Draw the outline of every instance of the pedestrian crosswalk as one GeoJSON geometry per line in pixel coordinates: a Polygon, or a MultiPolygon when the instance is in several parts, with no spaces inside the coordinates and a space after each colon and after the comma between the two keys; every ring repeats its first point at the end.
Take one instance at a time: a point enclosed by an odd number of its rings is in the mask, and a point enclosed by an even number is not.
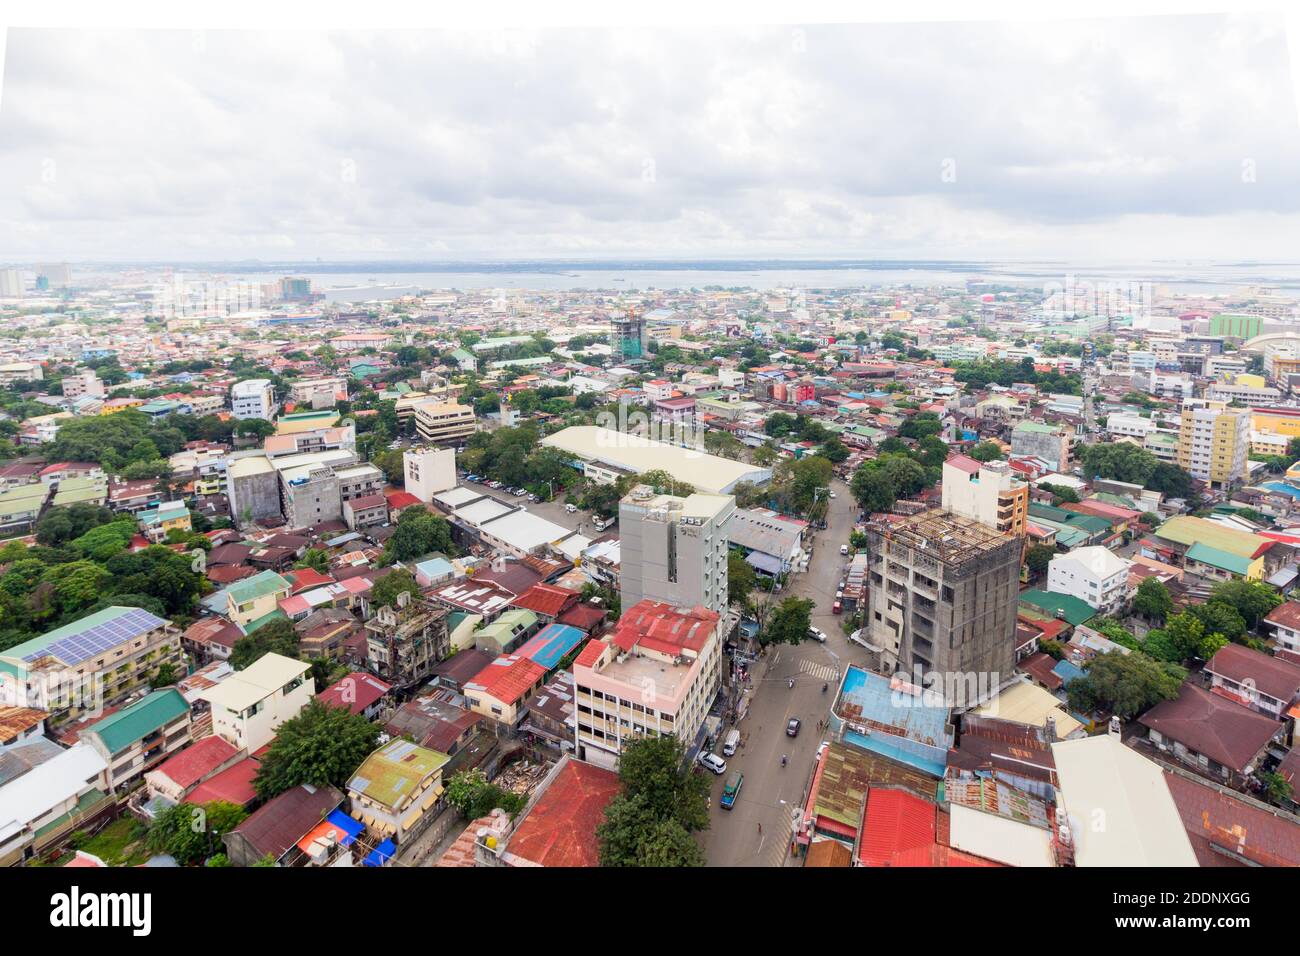
{"type": "Polygon", "coordinates": [[[800,672],[811,676],[826,683],[838,683],[840,676],[839,671],[831,665],[816,662],[806,659],[800,662],[800,672]]]}

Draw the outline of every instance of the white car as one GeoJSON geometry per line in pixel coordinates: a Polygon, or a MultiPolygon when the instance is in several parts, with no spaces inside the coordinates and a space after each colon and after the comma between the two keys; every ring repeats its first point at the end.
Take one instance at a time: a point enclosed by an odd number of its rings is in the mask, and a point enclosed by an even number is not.
{"type": "Polygon", "coordinates": [[[726,762],[716,755],[708,751],[702,751],[698,759],[699,763],[704,767],[718,775],[725,774],[727,767],[726,762]]]}
{"type": "Polygon", "coordinates": [[[849,553],[849,546],[846,544],[842,544],[840,550],[840,556],[847,556],[849,553]]]}
{"type": "Polygon", "coordinates": [[[566,513],[572,514],[576,513],[578,509],[576,505],[572,503],[565,504],[565,509],[566,513]]]}
{"type": "Polygon", "coordinates": [[[826,643],[827,639],[827,635],[818,628],[814,626],[810,626],[808,630],[808,637],[821,643],[826,643]]]}

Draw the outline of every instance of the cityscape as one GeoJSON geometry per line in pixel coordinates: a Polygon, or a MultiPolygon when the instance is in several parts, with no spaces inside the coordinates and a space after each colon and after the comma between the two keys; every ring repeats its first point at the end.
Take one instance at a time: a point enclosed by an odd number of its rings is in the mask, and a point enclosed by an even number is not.
{"type": "MultiPolygon", "coordinates": [[[[18,31],[9,33],[0,134],[9,137],[0,247],[0,866],[14,871],[176,869],[873,868],[878,869],[1300,867],[1300,272],[1294,253],[1300,132],[1285,75],[1285,36],[1265,16],[1133,19],[1129,36],[1089,20],[1049,55],[1039,42],[1053,25],[942,24],[796,28],[632,40],[612,33],[304,35],[292,51],[268,34],[18,31]],[[993,38],[1021,68],[1090,64],[1069,132],[1079,163],[1059,164],[1057,134],[1030,125],[1040,93],[1027,90],[996,145],[981,127],[1009,74],[979,47],[993,38]],[[1222,56],[1260,86],[1248,103],[1226,104],[1200,75],[1177,87],[1142,72],[1184,48],[1222,56]],[[953,101],[920,89],[841,113],[840,108],[928,41],[953,101]],[[339,122],[321,125],[310,83],[332,91],[339,122]],[[426,103],[424,89],[463,69],[464,84],[426,103]],[[853,51],[897,43],[850,77],[853,51]],[[143,139],[156,114],[177,135],[143,139]],[[97,86],[98,59],[122,64],[97,86]]],[[[1222,906],[1193,919],[1245,927],[1222,906]]],[[[1111,908],[1148,904],[1117,892],[1111,908]]]]}

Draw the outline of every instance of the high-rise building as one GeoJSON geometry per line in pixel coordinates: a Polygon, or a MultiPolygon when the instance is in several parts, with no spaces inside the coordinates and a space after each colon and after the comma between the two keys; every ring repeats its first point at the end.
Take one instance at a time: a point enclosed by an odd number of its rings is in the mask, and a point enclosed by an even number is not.
{"type": "Polygon", "coordinates": [[[21,272],[16,269],[1,269],[0,274],[0,298],[21,298],[24,293],[24,284],[21,272]]]}
{"type": "Polygon", "coordinates": [[[242,420],[251,419],[263,419],[269,421],[273,419],[276,409],[272,383],[266,379],[253,379],[236,383],[231,390],[232,414],[234,418],[242,420]]]}
{"type": "Polygon", "coordinates": [[[991,692],[1012,677],[1015,663],[1015,637],[1022,541],[1014,535],[988,528],[974,519],[934,509],[895,522],[874,522],[868,526],[870,587],[864,626],[868,644],[877,651],[886,672],[903,671],[919,685],[941,691],[951,705],[966,705],[991,692]]]}
{"type": "Polygon", "coordinates": [[[411,448],[403,453],[405,490],[425,502],[430,502],[435,494],[454,488],[457,482],[455,449],[451,448],[411,448]]]}
{"type": "Polygon", "coordinates": [[[684,497],[662,494],[645,485],[637,485],[619,504],[621,555],[620,585],[622,606],[630,607],[646,599],[681,607],[703,606],[721,615],[728,607],[728,523],[735,510],[734,496],[696,493],[684,497]]]}
{"type": "Polygon", "coordinates": [[[648,349],[648,345],[645,321],[643,316],[630,311],[617,317],[612,320],[613,330],[612,351],[615,362],[631,359],[640,359],[648,349]]]}
{"type": "Polygon", "coordinates": [[[944,463],[941,488],[943,510],[976,520],[986,527],[1020,536],[1025,535],[1029,500],[1029,485],[1014,475],[1006,461],[994,461],[983,464],[965,455],[953,455],[944,463]]]}
{"type": "Polygon", "coordinates": [[[1195,478],[1208,482],[1215,488],[1228,488],[1245,477],[1250,443],[1251,417],[1250,411],[1230,409],[1222,402],[1205,402],[1202,407],[1183,407],[1179,435],[1178,464],[1195,478]]]}
{"type": "Polygon", "coordinates": [[[40,279],[45,279],[44,288],[51,289],[68,288],[72,283],[71,267],[65,263],[48,263],[37,266],[38,284],[40,279]]]}

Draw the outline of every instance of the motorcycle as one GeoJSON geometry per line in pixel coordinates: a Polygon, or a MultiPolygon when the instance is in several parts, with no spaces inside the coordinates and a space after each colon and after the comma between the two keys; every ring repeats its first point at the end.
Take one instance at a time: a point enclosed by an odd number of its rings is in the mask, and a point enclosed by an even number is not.
{"type": "Polygon", "coordinates": [[[794,686],[794,680],[789,678],[788,682],[788,686],[791,690],[794,686]]]}
{"type": "Polygon", "coordinates": [[[824,682],[822,689],[822,693],[826,693],[828,690],[828,684],[824,682]]]}
{"type": "Polygon", "coordinates": [[[787,756],[783,755],[781,759],[781,764],[784,768],[787,764],[787,756]]]}

